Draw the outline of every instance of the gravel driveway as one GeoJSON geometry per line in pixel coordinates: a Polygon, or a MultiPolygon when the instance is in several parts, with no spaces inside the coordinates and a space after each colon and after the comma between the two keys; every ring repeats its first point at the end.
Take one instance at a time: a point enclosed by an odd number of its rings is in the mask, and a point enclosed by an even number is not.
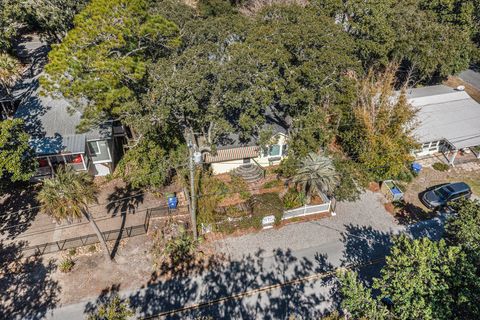
{"type": "MultiPolygon", "coordinates": [[[[265,253],[264,257],[272,254],[275,249],[289,250],[299,252],[330,245],[334,247],[343,243],[348,235],[360,237],[370,237],[374,234],[381,235],[386,235],[405,230],[403,226],[398,225],[395,219],[385,209],[383,205],[384,198],[381,194],[368,191],[363,193],[357,202],[341,202],[337,204],[336,216],[314,221],[294,223],[279,229],[271,229],[238,237],[225,238],[217,243],[218,249],[229,255],[234,259],[256,252],[261,248],[265,253]]],[[[330,257],[340,258],[337,253],[332,250],[327,250],[330,257]]]]}

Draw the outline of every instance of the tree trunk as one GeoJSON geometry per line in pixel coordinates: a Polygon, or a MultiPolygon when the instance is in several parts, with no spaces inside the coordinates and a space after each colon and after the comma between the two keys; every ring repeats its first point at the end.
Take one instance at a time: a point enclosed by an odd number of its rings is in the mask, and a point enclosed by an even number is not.
{"type": "Polygon", "coordinates": [[[93,218],[90,213],[86,210],[82,210],[83,213],[86,218],[95,232],[100,242],[104,252],[105,256],[107,259],[107,261],[111,262],[112,258],[109,251],[105,240],[102,233],[101,232],[93,218]]]}

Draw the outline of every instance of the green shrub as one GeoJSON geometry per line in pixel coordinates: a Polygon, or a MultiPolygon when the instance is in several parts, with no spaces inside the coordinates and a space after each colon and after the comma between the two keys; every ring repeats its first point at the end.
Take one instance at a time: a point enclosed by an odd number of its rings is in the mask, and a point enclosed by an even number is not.
{"type": "Polygon", "coordinates": [[[288,178],[292,177],[296,172],[297,168],[296,162],[294,158],[292,157],[288,157],[283,159],[282,159],[279,166],[275,169],[275,173],[283,177],[288,178]]]}
{"type": "Polygon", "coordinates": [[[182,228],[179,235],[167,241],[164,251],[164,256],[169,257],[174,265],[185,262],[193,258],[195,250],[198,244],[198,241],[195,241],[191,235],[184,229],[182,228]]]}
{"type": "Polygon", "coordinates": [[[445,171],[449,170],[450,166],[447,164],[441,162],[437,162],[432,165],[432,166],[435,170],[440,171],[445,171]]]}
{"type": "Polygon", "coordinates": [[[263,217],[269,215],[275,215],[279,213],[283,214],[284,207],[282,202],[279,197],[278,193],[265,193],[252,196],[250,202],[249,200],[253,215],[255,216],[259,216],[263,217]]]}
{"type": "Polygon", "coordinates": [[[89,245],[88,251],[91,253],[93,253],[97,251],[97,249],[95,245],[91,245],[90,247],[89,245]]]}
{"type": "Polygon", "coordinates": [[[224,199],[229,190],[225,183],[214,176],[210,170],[206,172],[200,172],[199,177],[198,188],[200,195],[198,199],[198,215],[197,220],[198,224],[204,223],[205,224],[209,224],[215,222],[218,214],[215,210],[222,199],[224,199]]]}
{"type": "Polygon", "coordinates": [[[303,206],[306,202],[306,195],[302,192],[297,191],[295,188],[290,188],[287,192],[283,198],[283,204],[286,209],[290,209],[297,208],[303,206]]]}
{"type": "Polygon", "coordinates": [[[408,183],[412,181],[415,176],[414,175],[411,170],[403,170],[397,175],[396,180],[402,181],[408,183]]]}
{"type": "Polygon", "coordinates": [[[265,189],[266,189],[278,187],[283,185],[283,184],[282,180],[272,180],[267,182],[263,185],[264,190],[265,189]]]}
{"type": "Polygon", "coordinates": [[[239,193],[241,199],[246,200],[250,198],[251,194],[249,190],[248,191],[248,186],[246,182],[240,177],[236,175],[232,174],[231,176],[230,189],[233,192],[239,193]]]}
{"type": "Polygon", "coordinates": [[[349,159],[345,159],[340,156],[342,155],[336,155],[333,160],[335,168],[337,172],[340,176],[340,185],[335,189],[334,194],[336,199],[340,201],[354,201],[358,199],[361,192],[368,184],[370,180],[368,174],[368,170],[362,169],[360,165],[349,159]]]}
{"type": "Polygon", "coordinates": [[[68,254],[71,256],[73,256],[77,253],[76,248],[71,248],[70,250],[69,248],[68,254]]]}
{"type": "Polygon", "coordinates": [[[66,256],[59,264],[59,270],[64,273],[70,272],[73,268],[75,263],[74,263],[73,259],[70,258],[72,257],[66,256]]]}

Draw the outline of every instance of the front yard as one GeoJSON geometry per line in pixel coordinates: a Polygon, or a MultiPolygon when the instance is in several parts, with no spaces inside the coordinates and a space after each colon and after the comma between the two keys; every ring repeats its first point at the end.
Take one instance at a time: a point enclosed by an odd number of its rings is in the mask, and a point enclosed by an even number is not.
{"type": "Polygon", "coordinates": [[[419,195],[427,189],[444,183],[455,182],[465,182],[472,188],[474,199],[480,197],[480,164],[470,163],[451,168],[446,171],[439,171],[429,167],[424,167],[417,177],[409,183],[402,186],[404,193],[404,202],[396,206],[389,204],[385,205],[389,211],[395,214],[396,218],[402,223],[409,223],[420,220],[428,219],[436,215],[424,206],[420,200],[419,195]]]}

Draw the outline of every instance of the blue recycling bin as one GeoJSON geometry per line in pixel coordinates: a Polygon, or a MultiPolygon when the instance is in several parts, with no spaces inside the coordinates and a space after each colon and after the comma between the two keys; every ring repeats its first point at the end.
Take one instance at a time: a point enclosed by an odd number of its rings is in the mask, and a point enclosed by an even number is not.
{"type": "Polygon", "coordinates": [[[178,204],[178,200],[176,196],[170,196],[170,198],[169,196],[167,200],[168,208],[171,209],[176,209],[178,204]]]}
{"type": "Polygon", "coordinates": [[[418,163],[414,163],[416,162],[412,163],[411,167],[412,171],[416,174],[419,174],[422,169],[422,165],[418,163]]]}

